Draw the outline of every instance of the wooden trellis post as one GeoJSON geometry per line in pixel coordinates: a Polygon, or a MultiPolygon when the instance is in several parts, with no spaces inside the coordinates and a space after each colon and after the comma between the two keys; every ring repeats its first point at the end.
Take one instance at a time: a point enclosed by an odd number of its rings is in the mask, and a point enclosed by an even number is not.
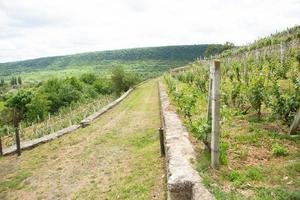
{"type": "Polygon", "coordinates": [[[213,76],[212,85],[212,108],[211,106],[212,112],[212,126],[211,147],[211,164],[214,169],[217,169],[219,166],[219,154],[220,156],[219,147],[220,127],[220,100],[219,102],[220,94],[220,61],[214,61],[212,67],[212,78],[213,76]]]}
{"type": "MultiPolygon", "coordinates": [[[[213,64],[211,63],[209,66],[209,81],[208,96],[208,100],[207,117],[207,122],[211,127],[211,119],[212,111],[211,109],[212,105],[211,107],[212,95],[212,82],[213,77],[212,72],[213,68],[213,64]]],[[[208,144],[207,144],[210,148],[211,142],[211,133],[208,133],[207,136],[206,141],[207,139],[208,144]]]]}
{"type": "Polygon", "coordinates": [[[281,69],[283,67],[283,63],[284,53],[283,44],[281,41],[280,46],[280,55],[281,69]]]}
{"type": "Polygon", "coordinates": [[[2,143],[2,139],[0,135],[0,156],[3,156],[3,152],[2,143]]]}
{"type": "Polygon", "coordinates": [[[245,82],[248,87],[249,85],[249,77],[247,65],[246,60],[247,62],[247,52],[244,56],[243,63],[244,74],[245,78],[245,82]]]}
{"type": "Polygon", "coordinates": [[[300,123],[300,108],[299,108],[296,114],[293,122],[290,128],[289,133],[290,135],[294,134],[298,127],[299,127],[300,123]]]}

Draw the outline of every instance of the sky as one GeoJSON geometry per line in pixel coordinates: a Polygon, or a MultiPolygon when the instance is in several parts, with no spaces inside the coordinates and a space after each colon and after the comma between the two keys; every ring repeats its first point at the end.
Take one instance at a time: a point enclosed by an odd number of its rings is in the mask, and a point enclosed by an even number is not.
{"type": "Polygon", "coordinates": [[[126,48],[173,45],[219,43],[232,42],[237,45],[246,44],[254,40],[285,29],[300,24],[300,0],[0,0],[0,63],[5,62],[49,56],[70,54],[84,52],[126,48]]]}

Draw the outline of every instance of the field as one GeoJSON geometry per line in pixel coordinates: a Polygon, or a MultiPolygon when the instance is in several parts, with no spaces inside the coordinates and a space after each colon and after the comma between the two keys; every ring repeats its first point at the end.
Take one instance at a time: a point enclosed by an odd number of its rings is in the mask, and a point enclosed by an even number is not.
{"type": "Polygon", "coordinates": [[[156,81],[151,81],[140,86],[134,91],[123,102],[101,117],[88,127],[64,136],[54,141],[25,152],[19,158],[12,156],[0,158],[0,199],[7,199],[123,199],[165,199],[164,162],[160,155],[157,129],[160,125],[158,95],[156,81]]]}

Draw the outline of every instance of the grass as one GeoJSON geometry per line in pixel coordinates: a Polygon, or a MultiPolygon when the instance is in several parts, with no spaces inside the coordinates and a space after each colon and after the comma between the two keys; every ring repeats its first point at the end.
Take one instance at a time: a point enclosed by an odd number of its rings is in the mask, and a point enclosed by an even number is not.
{"type": "Polygon", "coordinates": [[[25,180],[32,175],[30,172],[22,171],[20,172],[19,172],[14,176],[10,178],[7,180],[2,181],[0,184],[0,192],[6,191],[9,190],[20,189],[25,185],[23,184],[24,180],[25,180]]]}
{"type": "Polygon", "coordinates": [[[27,172],[31,174],[28,178],[22,181],[26,181],[26,187],[14,188],[7,188],[0,192],[2,199],[20,199],[29,197],[33,199],[43,199],[47,198],[58,199],[126,199],[130,200],[137,199],[165,199],[165,192],[164,163],[159,151],[159,141],[157,129],[160,125],[158,98],[156,82],[151,81],[140,86],[122,102],[117,106],[102,116],[89,126],[45,144],[39,146],[31,150],[23,152],[22,156],[18,158],[14,156],[5,157],[1,159],[0,166],[0,178],[1,182],[16,178],[20,172],[27,172]]]}

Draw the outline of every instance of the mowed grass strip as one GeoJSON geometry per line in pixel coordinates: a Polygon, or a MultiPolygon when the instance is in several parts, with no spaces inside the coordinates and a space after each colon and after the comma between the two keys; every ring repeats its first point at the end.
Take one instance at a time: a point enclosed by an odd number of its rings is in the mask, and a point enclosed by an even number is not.
{"type": "Polygon", "coordinates": [[[113,109],[96,120],[93,124],[86,128],[64,136],[56,140],[25,152],[18,158],[14,156],[5,157],[0,159],[0,199],[123,199],[165,199],[165,189],[164,164],[159,152],[159,142],[157,130],[160,125],[158,93],[155,81],[150,81],[140,86],[122,102],[113,109]]]}

